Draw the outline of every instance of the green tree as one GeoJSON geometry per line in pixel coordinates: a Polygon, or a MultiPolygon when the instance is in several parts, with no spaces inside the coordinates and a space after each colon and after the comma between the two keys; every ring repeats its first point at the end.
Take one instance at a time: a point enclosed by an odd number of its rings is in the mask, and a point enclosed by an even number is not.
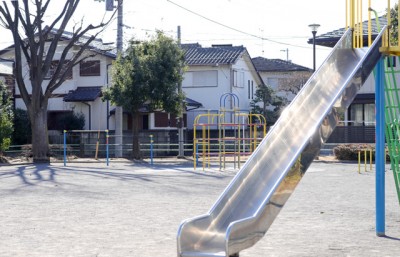
{"type": "Polygon", "coordinates": [[[93,52],[87,51],[93,41],[104,29],[112,18],[106,22],[101,21],[100,24],[83,26],[83,22],[75,22],[72,18],[79,5],[80,0],[68,0],[62,1],[60,12],[56,14],[55,18],[47,27],[44,22],[49,14],[49,7],[51,0],[21,0],[17,1],[4,1],[0,7],[0,21],[5,28],[9,29],[12,33],[14,44],[15,80],[27,109],[31,123],[33,162],[49,162],[49,151],[47,125],[47,118],[48,102],[56,89],[60,87],[67,78],[73,67],[87,58],[93,56],[93,52]],[[71,20],[74,28],[69,41],[65,40],[64,33],[71,20]],[[50,80],[45,80],[51,67],[54,71],[50,80]],[[61,40],[65,46],[61,52],[58,47],[61,40]],[[59,61],[55,66],[53,60],[59,61]]]}
{"type": "Polygon", "coordinates": [[[4,151],[8,149],[11,143],[11,138],[13,130],[13,113],[12,108],[11,95],[9,91],[2,81],[0,84],[0,156],[2,155],[4,151]]]}
{"type": "Polygon", "coordinates": [[[391,27],[389,28],[390,34],[390,39],[391,45],[396,46],[398,43],[398,4],[396,3],[394,7],[391,10],[390,8],[390,12],[391,18],[390,16],[391,27]]]}
{"type": "Polygon", "coordinates": [[[258,88],[255,94],[255,99],[251,102],[252,112],[255,113],[262,114],[266,119],[268,125],[273,125],[279,117],[282,109],[287,103],[286,99],[282,97],[277,96],[275,91],[268,85],[262,84],[258,88]]]}
{"type": "Polygon", "coordinates": [[[113,104],[121,106],[132,115],[132,131],[133,135],[132,150],[132,157],[135,159],[141,159],[139,144],[139,128],[140,108],[145,107],[150,111],[165,111],[172,114],[179,115],[181,111],[181,104],[184,98],[183,94],[178,92],[178,84],[183,78],[181,72],[184,67],[184,54],[176,42],[159,31],[155,36],[148,41],[143,42],[139,42],[131,40],[127,50],[123,56],[119,56],[112,66],[113,86],[104,92],[105,99],[111,100],[113,104]]]}

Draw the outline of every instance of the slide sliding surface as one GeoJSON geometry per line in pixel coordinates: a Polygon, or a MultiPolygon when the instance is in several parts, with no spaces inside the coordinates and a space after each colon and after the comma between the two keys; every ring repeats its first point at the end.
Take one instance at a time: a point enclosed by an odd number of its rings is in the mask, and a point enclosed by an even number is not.
{"type": "Polygon", "coordinates": [[[379,50],[382,32],[376,39],[370,48],[352,49],[352,34],[349,29],[343,36],[321,67],[316,71],[289,106],[285,110],[279,119],[249,159],[227,187],[207,214],[184,221],[179,228],[177,238],[178,257],[231,256],[253,245],[262,238],[290,196],[307,169],[318,153],[322,144],[326,141],[338,122],[338,111],[346,109],[351,103],[359,90],[381,57],[379,50]],[[292,168],[295,163],[297,168],[292,168]]]}

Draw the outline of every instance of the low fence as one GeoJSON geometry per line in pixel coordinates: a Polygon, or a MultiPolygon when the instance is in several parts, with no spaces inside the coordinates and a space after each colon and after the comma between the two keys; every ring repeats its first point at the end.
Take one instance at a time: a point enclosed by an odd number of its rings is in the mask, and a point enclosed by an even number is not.
{"type": "Polygon", "coordinates": [[[333,131],[327,142],[328,143],[375,143],[375,126],[337,126],[333,131]]]}
{"type": "MultiPolygon", "coordinates": [[[[107,152],[107,133],[104,131],[73,131],[67,133],[65,138],[66,150],[66,155],[70,156],[74,156],[82,158],[106,158],[107,152]]],[[[179,152],[179,144],[177,131],[152,131],[152,133],[140,133],[139,138],[141,154],[143,158],[148,158],[152,155],[154,157],[162,157],[177,156],[179,152]]],[[[117,138],[113,133],[109,133],[108,142],[108,151],[110,159],[116,157],[116,152],[122,150],[122,157],[128,158],[132,156],[132,149],[133,135],[126,133],[122,136],[122,144],[116,144],[117,138]]],[[[62,159],[64,155],[64,134],[59,132],[53,133],[49,136],[50,148],[50,152],[51,156],[62,159]]],[[[31,153],[31,145],[13,145],[4,153],[8,156],[23,156],[28,157],[31,153]]],[[[192,156],[193,152],[193,145],[191,140],[188,141],[185,133],[183,148],[184,156],[192,156]]]]}
{"type": "MultiPolygon", "coordinates": [[[[96,155],[96,147],[98,142],[98,158],[106,158],[106,133],[103,131],[91,131],[89,132],[69,132],[66,139],[67,149],[67,154],[71,156],[75,156],[83,158],[94,158],[96,155]]],[[[153,157],[162,157],[177,156],[179,152],[178,130],[161,130],[157,131],[147,131],[139,133],[139,138],[141,153],[143,158],[150,158],[150,144],[151,140],[150,135],[153,135],[153,157]]],[[[333,132],[327,143],[375,143],[375,126],[337,126],[333,132]]],[[[132,147],[133,137],[131,133],[125,133],[122,137],[122,145],[116,143],[116,136],[110,131],[109,138],[109,157],[112,158],[116,157],[115,153],[122,148],[122,156],[128,158],[132,156],[132,147]]],[[[53,156],[59,158],[63,158],[63,133],[58,131],[52,131],[49,135],[50,151],[53,156]]],[[[193,130],[185,130],[184,133],[183,151],[185,156],[193,156],[193,130]]],[[[21,155],[29,157],[30,152],[30,145],[13,145],[4,153],[9,156],[16,156],[21,155]]],[[[211,131],[210,137],[218,137],[218,131],[211,131]]],[[[235,136],[232,131],[227,131],[226,136],[235,136]]]]}

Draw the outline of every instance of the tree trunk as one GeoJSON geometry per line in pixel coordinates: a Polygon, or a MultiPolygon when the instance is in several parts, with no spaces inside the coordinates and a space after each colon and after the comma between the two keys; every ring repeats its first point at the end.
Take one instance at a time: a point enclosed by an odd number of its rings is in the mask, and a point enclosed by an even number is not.
{"type": "Polygon", "coordinates": [[[31,118],[33,115],[33,119],[31,119],[32,139],[32,143],[33,163],[50,163],[49,154],[48,136],[47,121],[47,108],[40,108],[32,112],[31,118]]]}
{"type": "Polygon", "coordinates": [[[132,145],[132,158],[138,160],[142,158],[140,151],[139,138],[139,124],[140,126],[139,119],[140,121],[140,116],[139,112],[133,112],[132,115],[132,134],[133,138],[132,145]]]}

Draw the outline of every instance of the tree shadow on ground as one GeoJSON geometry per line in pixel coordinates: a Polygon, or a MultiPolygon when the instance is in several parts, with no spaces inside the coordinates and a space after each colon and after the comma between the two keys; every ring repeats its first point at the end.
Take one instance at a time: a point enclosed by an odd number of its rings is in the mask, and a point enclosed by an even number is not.
{"type": "Polygon", "coordinates": [[[15,170],[13,169],[8,171],[0,172],[0,180],[16,177],[20,179],[22,186],[38,186],[47,183],[52,183],[60,185],[75,184],[74,180],[67,180],[56,178],[61,176],[75,175],[81,175],[104,179],[111,179],[123,181],[138,181],[157,184],[165,183],[165,181],[178,181],[182,177],[184,181],[189,176],[192,181],[198,181],[203,179],[201,178],[222,179],[233,175],[214,172],[204,172],[200,170],[196,171],[192,170],[191,163],[159,163],[152,165],[149,163],[142,161],[140,162],[134,162],[126,164],[120,167],[116,166],[110,167],[102,165],[90,167],[84,167],[78,163],[71,163],[66,166],[62,166],[47,164],[36,164],[15,166],[15,170]]]}
{"type": "Polygon", "coordinates": [[[36,164],[38,165],[32,164],[34,165],[27,165],[19,166],[13,171],[4,172],[0,173],[0,179],[4,179],[14,177],[19,177],[21,181],[24,185],[31,186],[38,185],[43,182],[49,182],[56,183],[56,179],[57,171],[55,168],[50,165],[46,164],[36,164]]]}

